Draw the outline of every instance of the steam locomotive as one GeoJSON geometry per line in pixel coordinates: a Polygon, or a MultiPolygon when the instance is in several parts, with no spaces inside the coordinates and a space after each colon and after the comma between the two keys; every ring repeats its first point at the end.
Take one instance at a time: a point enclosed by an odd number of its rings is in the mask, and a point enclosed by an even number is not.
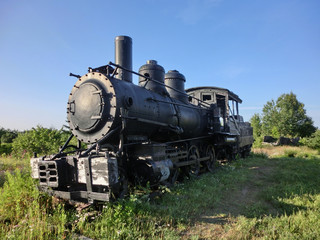
{"type": "Polygon", "coordinates": [[[132,70],[132,39],[127,36],[118,36],[115,40],[115,63],[111,62],[107,65],[96,68],[89,68],[88,73],[82,76],[69,74],[78,78],[69,96],[67,107],[67,117],[72,134],[56,155],[41,157],[34,156],[31,160],[32,177],[39,180],[40,189],[60,198],[86,202],[105,201],[124,197],[128,191],[128,184],[146,184],[155,185],[164,184],[173,185],[181,175],[193,176],[204,170],[214,171],[217,160],[226,159],[230,160],[235,159],[237,155],[244,157],[249,154],[253,143],[252,128],[239,114],[238,104],[243,102],[237,95],[227,89],[214,87],[198,87],[185,89],[184,85],[186,80],[183,74],[176,70],[172,70],[165,73],[164,68],[154,60],[149,60],[145,65],[141,66],[138,73],[132,70]],[[138,75],[139,85],[132,84],[132,74],[138,75]],[[74,136],[78,142],[77,146],[71,145],[70,141],[74,136]],[[88,144],[86,149],[81,149],[81,142],[88,144]]]}

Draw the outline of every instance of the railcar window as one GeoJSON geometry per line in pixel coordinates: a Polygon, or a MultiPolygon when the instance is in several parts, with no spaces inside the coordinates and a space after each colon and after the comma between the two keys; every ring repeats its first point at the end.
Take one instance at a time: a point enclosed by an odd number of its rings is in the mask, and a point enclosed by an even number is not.
{"type": "Polygon", "coordinates": [[[237,102],[233,100],[229,100],[229,108],[230,110],[229,115],[232,115],[236,116],[240,114],[239,113],[238,102],[237,102]]]}
{"type": "Polygon", "coordinates": [[[211,101],[212,99],[212,95],[210,94],[203,94],[202,99],[202,101],[211,101]]]}

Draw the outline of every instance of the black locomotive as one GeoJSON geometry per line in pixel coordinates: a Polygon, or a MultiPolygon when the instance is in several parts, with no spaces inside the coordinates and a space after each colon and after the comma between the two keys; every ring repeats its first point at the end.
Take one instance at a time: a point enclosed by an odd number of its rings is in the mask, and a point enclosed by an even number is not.
{"type": "Polygon", "coordinates": [[[251,127],[239,114],[238,104],[242,102],[238,96],[227,89],[212,87],[198,87],[184,90],[185,77],[176,70],[166,72],[155,60],[150,60],[140,68],[138,73],[132,71],[132,41],[130,37],[120,36],[115,39],[115,62],[98,68],[89,68],[88,73],[82,76],[69,74],[78,78],[70,94],[67,109],[68,122],[72,133],[69,139],[56,155],[47,157],[35,157],[31,159],[32,171],[33,178],[39,179],[40,186],[44,191],[61,198],[79,201],[106,201],[123,197],[127,192],[128,184],[174,184],[180,174],[190,175],[198,175],[203,168],[213,172],[217,160],[226,159],[232,160],[238,155],[244,157],[249,154],[253,140],[251,127]],[[132,84],[132,74],[139,75],[139,85],[132,84]],[[78,140],[78,146],[70,146],[69,142],[74,135],[78,140]],[[88,145],[88,149],[81,149],[81,141],[88,145]],[[74,147],[74,151],[65,151],[70,147],[74,147]]]}

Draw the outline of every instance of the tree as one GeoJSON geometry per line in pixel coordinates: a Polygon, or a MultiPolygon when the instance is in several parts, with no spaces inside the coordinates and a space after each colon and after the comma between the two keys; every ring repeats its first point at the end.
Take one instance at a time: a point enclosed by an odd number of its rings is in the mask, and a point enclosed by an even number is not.
{"type": "MultiPolygon", "coordinates": [[[[263,112],[261,118],[261,129],[260,134],[272,136],[277,138],[281,136],[294,137],[305,137],[310,135],[315,132],[316,128],[314,127],[312,119],[306,115],[306,111],[304,108],[304,104],[298,101],[296,95],[292,93],[287,94],[283,94],[278,98],[276,102],[273,100],[269,101],[265,104],[263,108],[263,112]]],[[[258,120],[256,116],[255,117],[254,121],[258,120]]]]}
{"type": "Polygon", "coordinates": [[[254,147],[260,147],[262,143],[262,139],[261,135],[262,131],[262,124],[260,115],[256,113],[256,114],[253,115],[250,120],[250,123],[253,129],[254,147]]]}
{"type": "Polygon", "coordinates": [[[275,102],[273,101],[275,100],[271,100],[266,103],[263,108],[262,121],[262,134],[264,135],[273,136],[277,138],[280,137],[279,130],[278,132],[278,127],[277,123],[278,123],[280,118],[278,110],[275,102]]]}
{"type": "Polygon", "coordinates": [[[0,137],[1,139],[2,135],[6,133],[6,130],[5,129],[1,127],[0,130],[0,137]]]}
{"type": "Polygon", "coordinates": [[[290,94],[284,94],[279,97],[277,101],[277,107],[279,111],[279,116],[278,129],[281,135],[293,137],[305,137],[310,135],[315,132],[316,128],[314,127],[312,119],[306,115],[306,111],[304,108],[304,104],[298,101],[296,95],[291,92],[290,94]]]}
{"type": "Polygon", "coordinates": [[[256,114],[253,115],[250,120],[251,125],[253,128],[253,135],[254,139],[256,139],[260,137],[261,136],[262,126],[260,115],[256,113],[256,114]]]}
{"type": "Polygon", "coordinates": [[[306,115],[306,111],[304,108],[304,104],[298,101],[296,95],[291,92],[290,94],[284,94],[279,97],[277,101],[277,107],[279,111],[279,117],[278,128],[281,135],[285,135],[293,137],[301,137],[310,136],[317,129],[313,125],[312,119],[306,115]]]}
{"type": "Polygon", "coordinates": [[[16,131],[12,131],[8,130],[3,134],[2,133],[1,139],[1,143],[12,143],[13,140],[17,137],[18,133],[16,131]]]}
{"type": "Polygon", "coordinates": [[[0,155],[10,155],[12,150],[12,141],[17,137],[18,133],[16,130],[12,130],[14,131],[8,129],[0,128],[0,155]]]}

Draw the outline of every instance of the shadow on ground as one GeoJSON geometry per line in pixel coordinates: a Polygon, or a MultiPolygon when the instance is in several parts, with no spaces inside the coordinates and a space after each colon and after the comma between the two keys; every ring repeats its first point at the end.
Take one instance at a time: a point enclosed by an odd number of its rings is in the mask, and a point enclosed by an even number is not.
{"type": "Polygon", "coordinates": [[[255,161],[243,167],[249,169],[250,174],[249,179],[243,183],[239,184],[235,189],[226,191],[221,201],[212,208],[197,217],[196,221],[206,223],[223,224],[228,223],[228,218],[233,217],[244,216],[248,218],[270,216],[275,216],[290,215],[300,210],[305,210],[308,208],[302,204],[294,204],[286,203],[283,199],[291,199],[294,197],[301,197],[310,194],[316,194],[320,193],[320,163],[319,159],[289,158],[275,158],[268,161],[255,161]]]}

